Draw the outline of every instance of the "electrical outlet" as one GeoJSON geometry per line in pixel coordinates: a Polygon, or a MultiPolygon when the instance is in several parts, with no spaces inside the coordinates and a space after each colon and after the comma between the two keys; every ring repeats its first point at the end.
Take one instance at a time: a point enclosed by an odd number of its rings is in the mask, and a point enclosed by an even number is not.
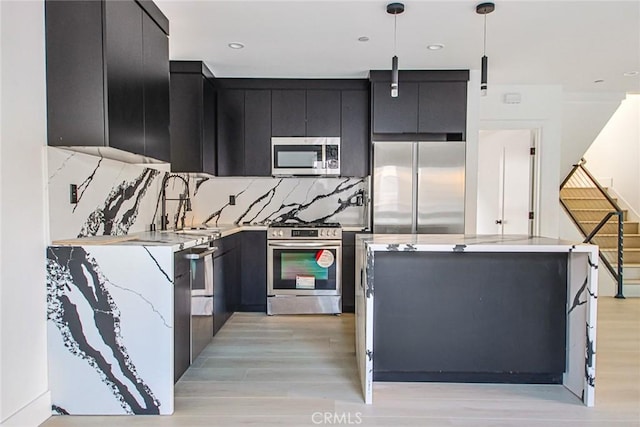
{"type": "Polygon", "coordinates": [[[78,202],[77,184],[70,184],[70,203],[73,204],[77,204],[78,202]]]}
{"type": "Polygon", "coordinates": [[[235,205],[236,203],[236,196],[234,195],[230,195],[229,198],[229,205],[235,205]]]}

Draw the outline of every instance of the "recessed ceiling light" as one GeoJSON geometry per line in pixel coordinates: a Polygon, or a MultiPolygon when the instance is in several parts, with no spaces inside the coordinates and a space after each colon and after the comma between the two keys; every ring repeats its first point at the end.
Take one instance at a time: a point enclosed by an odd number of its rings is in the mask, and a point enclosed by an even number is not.
{"type": "Polygon", "coordinates": [[[363,42],[368,42],[370,40],[369,37],[366,36],[362,36],[358,38],[358,41],[363,42]]]}
{"type": "Polygon", "coordinates": [[[444,48],[444,45],[442,44],[431,44],[427,46],[428,51],[429,50],[440,50],[444,48]]]}
{"type": "Polygon", "coordinates": [[[593,83],[602,83],[605,81],[602,79],[598,79],[593,81],[595,82],[593,83]]]}
{"type": "Polygon", "coordinates": [[[231,42],[233,43],[229,43],[228,46],[229,47],[233,49],[241,49],[245,47],[244,44],[237,42],[231,42]]]}
{"type": "Polygon", "coordinates": [[[640,73],[639,71],[629,71],[622,74],[626,77],[631,77],[639,75],[640,73]]]}

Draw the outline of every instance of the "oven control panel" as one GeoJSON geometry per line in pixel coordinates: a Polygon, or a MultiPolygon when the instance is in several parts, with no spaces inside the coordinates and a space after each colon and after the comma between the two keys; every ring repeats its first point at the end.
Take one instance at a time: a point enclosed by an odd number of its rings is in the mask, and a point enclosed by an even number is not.
{"type": "Polygon", "coordinates": [[[278,227],[268,229],[268,239],[283,239],[330,240],[342,240],[342,228],[291,228],[278,227]]]}
{"type": "Polygon", "coordinates": [[[291,237],[311,237],[311,238],[320,236],[319,235],[319,230],[317,229],[293,229],[295,230],[291,230],[291,237]]]}

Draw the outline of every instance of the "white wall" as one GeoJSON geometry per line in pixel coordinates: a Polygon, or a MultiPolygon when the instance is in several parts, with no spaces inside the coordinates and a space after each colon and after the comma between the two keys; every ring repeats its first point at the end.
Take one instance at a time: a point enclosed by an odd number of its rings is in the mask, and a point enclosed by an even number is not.
{"type": "Polygon", "coordinates": [[[477,181],[478,167],[479,120],[480,108],[480,70],[470,70],[470,77],[467,96],[468,100],[467,111],[467,134],[466,143],[465,176],[465,234],[476,234],[477,216],[477,201],[478,185],[477,181]]]}
{"type": "Polygon", "coordinates": [[[560,174],[562,179],[569,173],[573,165],[580,160],[619,106],[624,97],[624,93],[564,93],[562,121],[562,144],[560,174]]]}
{"type": "Polygon", "coordinates": [[[533,208],[537,216],[534,234],[549,237],[557,237],[559,232],[559,203],[560,163],[562,132],[562,103],[563,99],[561,86],[553,85],[490,85],[487,96],[480,98],[480,129],[484,130],[507,129],[538,129],[539,137],[537,157],[536,186],[539,196],[539,205],[533,208]],[[518,104],[507,104],[503,102],[504,93],[519,93],[522,101],[518,104]]]}
{"type": "Polygon", "coordinates": [[[635,211],[640,213],[640,171],[638,166],[640,162],[640,95],[627,95],[627,97],[599,134],[585,155],[587,169],[605,186],[611,184],[616,194],[623,199],[623,203],[635,211]]]}
{"type": "Polygon", "coordinates": [[[2,425],[31,426],[43,421],[50,415],[50,398],[48,394],[46,336],[45,255],[47,236],[44,182],[46,131],[44,31],[44,6],[42,1],[0,1],[1,71],[0,194],[0,296],[0,419],[2,425]]]}

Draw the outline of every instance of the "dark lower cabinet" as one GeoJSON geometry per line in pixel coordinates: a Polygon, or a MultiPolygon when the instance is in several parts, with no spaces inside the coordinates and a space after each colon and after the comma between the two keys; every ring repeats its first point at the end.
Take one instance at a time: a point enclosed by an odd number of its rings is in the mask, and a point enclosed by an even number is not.
{"type": "Polygon", "coordinates": [[[267,242],[266,231],[243,231],[240,235],[242,240],[241,272],[241,283],[240,306],[238,311],[257,312],[266,312],[267,284],[267,242]]]}
{"type": "Polygon", "coordinates": [[[355,235],[363,232],[343,232],[342,245],[342,310],[346,313],[355,313],[355,235]]]}
{"type": "MultiPolygon", "coordinates": [[[[168,26],[157,25],[159,17],[167,25],[166,18],[152,2],[145,2],[144,7],[132,0],[117,1],[45,1],[47,84],[47,108],[48,144],[52,146],[110,148],[169,162],[169,85],[168,62],[168,26]]],[[[112,156],[112,151],[102,149],[101,155],[112,156]]]]}
{"type": "Polygon", "coordinates": [[[174,361],[174,382],[177,382],[190,365],[191,337],[190,333],[191,309],[190,269],[189,261],[184,257],[189,251],[182,251],[174,253],[174,361]]]}
{"type": "Polygon", "coordinates": [[[240,283],[239,273],[240,271],[240,256],[239,237],[238,234],[226,237],[216,242],[218,249],[214,255],[214,335],[218,332],[237,308],[240,283]]]}

